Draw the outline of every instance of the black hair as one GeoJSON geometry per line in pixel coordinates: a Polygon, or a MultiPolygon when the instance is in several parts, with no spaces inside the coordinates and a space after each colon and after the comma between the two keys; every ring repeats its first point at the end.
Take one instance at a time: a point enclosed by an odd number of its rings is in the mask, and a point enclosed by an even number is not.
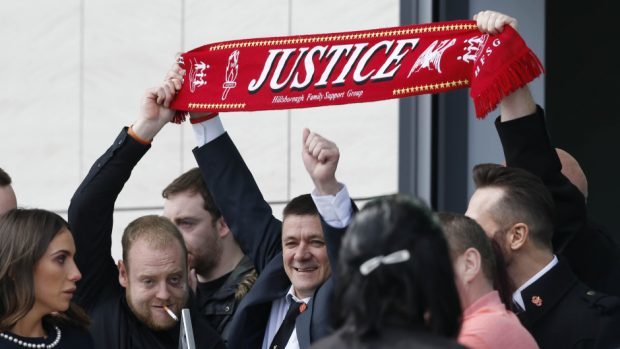
{"type": "Polygon", "coordinates": [[[343,326],[345,332],[363,338],[367,338],[381,333],[383,328],[398,327],[427,332],[455,339],[460,329],[461,307],[456,287],[447,243],[438,223],[426,205],[420,201],[403,195],[395,195],[374,200],[368,203],[353,220],[343,240],[336,272],[336,286],[334,306],[337,311],[335,325],[339,327],[343,326]],[[407,250],[410,255],[409,260],[393,264],[383,264],[367,275],[362,275],[359,265],[376,256],[386,256],[400,250],[407,250]]]}

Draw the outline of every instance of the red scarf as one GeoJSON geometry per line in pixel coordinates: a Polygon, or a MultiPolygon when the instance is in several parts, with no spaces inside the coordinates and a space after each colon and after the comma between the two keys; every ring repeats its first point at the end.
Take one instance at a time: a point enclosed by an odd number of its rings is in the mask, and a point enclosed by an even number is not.
{"type": "Polygon", "coordinates": [[[504,96],[531,81],[543,72],[542,64],[513,28],[506,26],[501,34],[494,36],[483,34],[478,30],[474,21],[453,21],[353,32],[251,39],[224,42],[206,45],[182,54],[178,62],[187,71],[183,86],[172,105],[174,109],[192,112],[249,111],[299,108],[365,102],[439,92],[468,87],[474,102],[477,116],[481,118],[494,109],[504,96]]]}

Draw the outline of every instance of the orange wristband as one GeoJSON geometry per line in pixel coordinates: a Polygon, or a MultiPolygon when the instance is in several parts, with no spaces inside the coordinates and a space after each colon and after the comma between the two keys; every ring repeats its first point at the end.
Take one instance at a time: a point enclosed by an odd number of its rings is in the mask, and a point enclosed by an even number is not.
{"type": "Polygon", "coordinates": [[[130,136],[136,141],[141,144],[146,145],[150,145],[152,141],[153,140],[149,141],[145,140],[138,136],[133,129],[133,125],[129,126],[127,133],[130,136]]]}

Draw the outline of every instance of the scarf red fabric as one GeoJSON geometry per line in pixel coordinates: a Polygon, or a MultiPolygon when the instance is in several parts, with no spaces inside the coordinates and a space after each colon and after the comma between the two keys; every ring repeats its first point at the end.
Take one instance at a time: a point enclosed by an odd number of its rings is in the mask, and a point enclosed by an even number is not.
{"type": "Polygon", "coordinates": [[[183,85],[172,105],[175,110],[191,112],[251,111],[300,108],[374,101],[447,91],[470,86],[470,95],[473,99],[477,116],[481,118],[494,109],[504,96],[533,80],[543,72],[542,64],[513,28],[506,26],[501,34],[494,36],[480,33],[474,21],[453,21],[361,31],[325,34],[263,38],[231,41],[205,45],[182,54],[178,62],[186,71],[183,85]]]}

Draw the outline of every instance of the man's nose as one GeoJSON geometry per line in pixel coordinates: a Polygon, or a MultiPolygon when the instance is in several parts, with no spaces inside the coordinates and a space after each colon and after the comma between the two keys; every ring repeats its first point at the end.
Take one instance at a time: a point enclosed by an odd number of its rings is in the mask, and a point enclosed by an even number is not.
{"type": "Polygon", "coordinates": [[[168,285],[164,282],[163,282],[159,284],[158,289],[156,295],[157,298],[163,300],[168,300],[170,297],[170,293],[168,289],[168,285]]]}
{"type": "Polygon", "coordinates": [[[301,243],[298,247],[297,251],[295,253],[295,259],[298,260],[307,260],[311,258],[311,254],[307,244],[301,243]]]}

